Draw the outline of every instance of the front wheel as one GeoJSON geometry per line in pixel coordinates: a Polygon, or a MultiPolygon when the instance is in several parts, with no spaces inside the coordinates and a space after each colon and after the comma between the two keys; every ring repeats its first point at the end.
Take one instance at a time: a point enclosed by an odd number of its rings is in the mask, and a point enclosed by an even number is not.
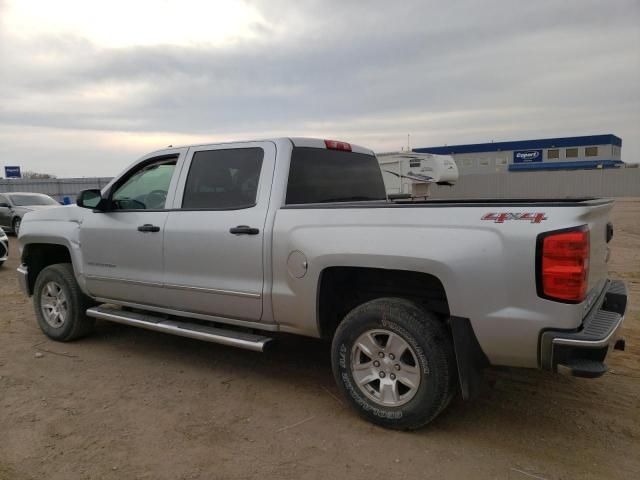
{"type": "Polygon", "coordinates": [[[42,331],[51,339],[64,342],[74,340],[91,332],[95,323],[95,319],[86,316],[86,310],[91,304],[91,299],[82,293],[75,279],[72,265],[66,263],[52,265],[45,268],[39,273],[35,283],[33,298],[34,306],[38,324],[42,331]]]}
{"type": "Polygon", "coordinates": [[[332,364],[335,379],[343,394],[357,411],[368,420],[384,427],[407,430],[420,428],[430,422],[447,406],[453,395],[456,383],[455,359],[450,335],[442,323],[432,314],[413,302],[398,298],[381,298],[366,303],[357,307],[348,314],[338,328],[332,343],[332,364]]]}

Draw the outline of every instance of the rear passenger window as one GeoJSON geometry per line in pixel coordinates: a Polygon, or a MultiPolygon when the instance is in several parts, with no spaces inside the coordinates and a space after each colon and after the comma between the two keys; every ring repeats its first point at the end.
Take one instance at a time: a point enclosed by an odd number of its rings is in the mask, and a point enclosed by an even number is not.
{"type": "Polygon", "coordinates": [[[262,148],[250,148],[202,151],[194,154],[188,175],[182,205],[183,209],[240,209],[255,206],[259,178],[264,154],[262,148]]]}

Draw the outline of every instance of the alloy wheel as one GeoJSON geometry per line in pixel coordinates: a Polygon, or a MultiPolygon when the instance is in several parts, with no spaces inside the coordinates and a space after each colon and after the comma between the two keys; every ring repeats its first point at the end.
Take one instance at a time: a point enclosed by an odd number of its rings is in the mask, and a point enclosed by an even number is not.
{"type": "Polygon", "coordinates": [[[362,393],[379,405],[390,407],[398,407],[410,401],[417,393],[421,380],[421,371],[417,356],[414,350],[406,340],[396,333],[385,329],[368,330],[357,338],[352,350],[351,363],[351,372],[358,387],[362,393]]]}

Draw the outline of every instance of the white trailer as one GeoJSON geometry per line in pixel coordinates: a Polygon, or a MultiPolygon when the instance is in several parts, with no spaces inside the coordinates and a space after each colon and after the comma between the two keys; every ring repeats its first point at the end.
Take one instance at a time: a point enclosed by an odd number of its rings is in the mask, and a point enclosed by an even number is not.
{"type": "Polygon", "coordinates": [[[408,152],[393,152],[389,153],[376,154],[380,164],[387,194],[391,196],[408,196],[412,198],[423,198],[430,196],[430,189],[433,184],[442,185],[452,185],[456,183],[459,175],[457,166],[451,156],[408,152]]]}

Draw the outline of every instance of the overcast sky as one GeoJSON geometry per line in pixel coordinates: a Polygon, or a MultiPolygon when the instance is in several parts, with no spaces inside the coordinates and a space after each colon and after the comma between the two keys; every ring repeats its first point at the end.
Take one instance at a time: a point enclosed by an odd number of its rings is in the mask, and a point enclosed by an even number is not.
{"type": "Polygon", "coordinates": [[[87,1],[83,0],[0,0],[0,163],[63,176],[112,176],[144,153],[169,145],[284,136],[315,136],[359,143],[379,151],[400,150],[411,133],[411,147],[609,133],[623,137],[623,160],[640,161],[640,0],[512,1],[316,1],[250,0],[246,1],[132,0],[87,1]]]}

